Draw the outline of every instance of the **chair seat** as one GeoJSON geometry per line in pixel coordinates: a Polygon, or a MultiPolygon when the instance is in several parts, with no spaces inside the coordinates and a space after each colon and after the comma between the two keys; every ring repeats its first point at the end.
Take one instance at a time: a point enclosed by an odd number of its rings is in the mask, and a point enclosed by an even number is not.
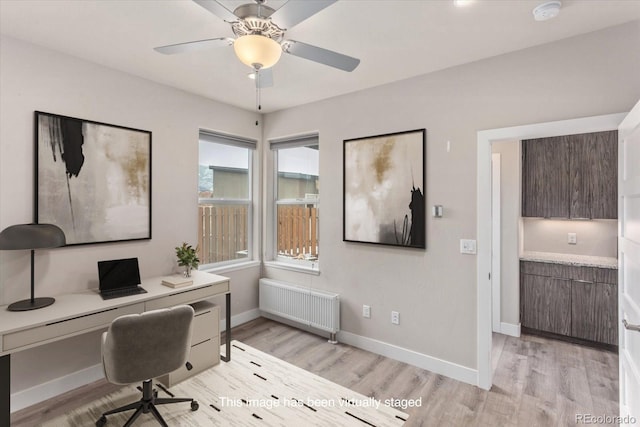
{"type": "Polygon", "coordinates": [[[186,402],[190,402],[192,411],[198,410],[199,405],[193,398],[157,398],[157,392],[153,388],[153,378],[168,374],[186,364],[190,366],[187,361],[191,345],[192,326],[194,311],[191,306],[183,305],[167,309],[161,309],[138,314],[127,315],[116,318],[102,337],[102,358],[105,377],[109,382],[116,384],[130,384],[142,382],[142,396],[139,401],[105,412],[96,422],[96,426],[101,427],[107,423],[106,416],[131,410],[135,410],[124,426],[130,426],[142,414],[151,413],[162,426],[168,426],[156,408],[159,405],[186,402]]]}

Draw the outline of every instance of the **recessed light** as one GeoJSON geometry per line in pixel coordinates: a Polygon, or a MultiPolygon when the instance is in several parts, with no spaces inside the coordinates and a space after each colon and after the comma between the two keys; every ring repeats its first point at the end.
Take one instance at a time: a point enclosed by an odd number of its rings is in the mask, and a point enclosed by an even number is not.
{"type": "Polygon", "coordinates": [[[457,7],[465,7],[473,3],[475,1],[473,0],[454,0],[454,5],[457,7]]]}
{"type": "Polygon", "coordinates": [[[551,19],[555,17],[559,14],[561,6],[561,2],[558,0],[554,0],[539,5],[535,8],[533,10],[534,19],[537,21],[543,21],[551,19]]]}

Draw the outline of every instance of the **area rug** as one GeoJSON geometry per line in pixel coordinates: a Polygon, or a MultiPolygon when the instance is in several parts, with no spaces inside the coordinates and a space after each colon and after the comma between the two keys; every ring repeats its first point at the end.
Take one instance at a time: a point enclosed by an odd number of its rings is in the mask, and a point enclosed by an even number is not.
{"type": "MultiPolygon", "coordinates": [[[[408,418],[407,414],[393,408],[386,402],[367,397],[276,358],[237,341],[232,341],[232,361],[227,363],[223,362],[166,390],[177,397],[193,397],[199,402],[200,408],[193,413],[188,402],[157,407],[170,426],[192,427],[225,426],[252,427],[265,426],[303,427],[310,426],[359,426],[392,427],[402,426],[408,418]]],[[[128,386],[61,416],[43,423],[42,427],[92,427],[103,412],[135,401],[140,398],[140,392],[133,386],[128,386]]],[[[115,414],[108,417],[107,426],[122,426],[131,415],[131,411],[122,414],[115,414]]],[[[134,423],[135,427],[158,426],[152,414],[143,414],[134,423]]],[[[168,393],[158,389],[160,398],[168,393]]]]}

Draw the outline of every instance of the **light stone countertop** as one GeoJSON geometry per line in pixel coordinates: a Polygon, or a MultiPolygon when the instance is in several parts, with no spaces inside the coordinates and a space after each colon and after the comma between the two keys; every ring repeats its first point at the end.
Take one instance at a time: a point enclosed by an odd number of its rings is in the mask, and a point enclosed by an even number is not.
{"type": "Polygon", "coordinates": [[[542,252],[526,251],[521,254],[520,259],[526,261],[544,262],[570,265],[594,267],[617,269],[618,263],[617,258],[611,257],[603,257],[569,254],[565,254],[546,252],[542,252]]]}

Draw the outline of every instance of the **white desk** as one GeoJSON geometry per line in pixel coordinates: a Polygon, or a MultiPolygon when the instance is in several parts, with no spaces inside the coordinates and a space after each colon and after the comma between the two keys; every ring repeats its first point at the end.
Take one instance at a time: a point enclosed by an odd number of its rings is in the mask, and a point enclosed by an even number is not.
{"type": "Polygon", "coordinates": [[[230,360],[230,323],[230,305],[231,299],[229,279],[225,277],[198,271],[192,271],[193,285],[180,288],[171,288],[161,284],[161,277],[146,279],[141,284],[147,293],[105,300],[100,297],[97,290],[89,290],[82,292],[56,296],[54,305],[40,309],[22,312],[8,312],[5,306],[0,306],[0,426],[10,426],[10,355],[16,352],[108,327],[115,318],[125,314],[131,314],[183,304],[189,304],[222,295],[226,295],[226,354],[220,357],[225,362],[230,360]]]}

